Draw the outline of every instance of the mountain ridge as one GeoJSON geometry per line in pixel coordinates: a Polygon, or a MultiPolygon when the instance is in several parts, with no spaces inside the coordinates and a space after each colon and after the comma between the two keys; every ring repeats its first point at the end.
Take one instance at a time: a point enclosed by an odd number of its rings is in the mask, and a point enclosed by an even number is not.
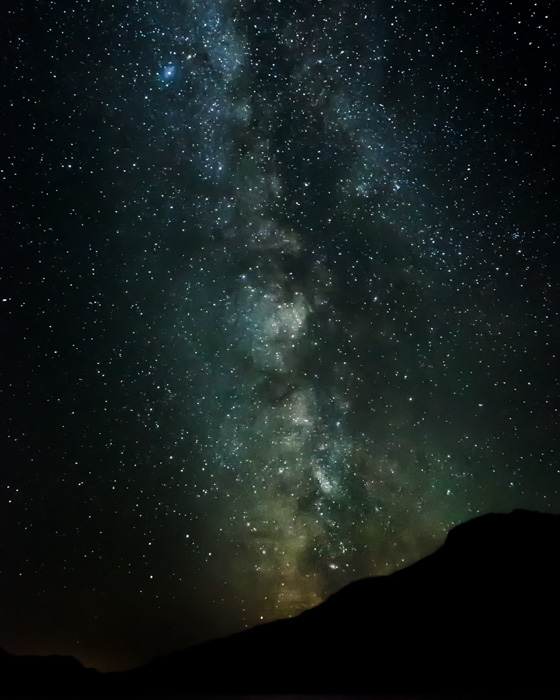
{"type": "Polygon", "coordinates": [[[491,693],[525,693],[529,697],[555,689],[558,646],[554,636],[558,623],[560,516],[516,509],[511,514],[488,514],[463,523],[451,530],[441,548],[406,568],[388,575],[362,579],[347,585],[319,605],[291,619],[279,620],[154,659],[136,670],[103,674],[84,668],[72,657],[15,657],[3,651],[0,660],[4,688],[15,687],[13,694],[159,697],[201,693],[407,693],[491,693]]]}

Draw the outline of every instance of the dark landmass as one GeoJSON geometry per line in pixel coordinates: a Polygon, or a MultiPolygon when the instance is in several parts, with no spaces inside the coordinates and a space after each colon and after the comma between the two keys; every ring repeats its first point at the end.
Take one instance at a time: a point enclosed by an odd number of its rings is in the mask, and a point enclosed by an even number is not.
{"type": "Polygon", "coordinates": [[[0,653],[1,696],[108,696],[157,697],[200,694],[269,693],[368,693],[378,697],[427,694],[458,698],[466,694],[491,697],[536,696],[558,691],[558,621],[560,516],[517,510],[508,515],[489,514],[453,528],[441,549],[411,566],[388,576],[364,579],[347,586],[320,605],[292,619],[282,620],[159,658],[142,668],[122,673],[101,674],[68,657],[16,657],[5,652],[0,653]]]}

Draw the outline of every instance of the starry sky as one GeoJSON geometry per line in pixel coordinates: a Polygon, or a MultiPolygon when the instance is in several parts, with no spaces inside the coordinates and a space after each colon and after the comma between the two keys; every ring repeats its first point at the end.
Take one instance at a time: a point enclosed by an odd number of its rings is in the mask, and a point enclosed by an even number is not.
{"type": "Polygon", "coordinates": [[[354,579],[393,571],[435,550],[451,527],[480,514],[520,507],[559,513],[558,422],[558,16],[551,0],[441,0],[36,0],[2,5],[0,319],[0,647],[15,653],[65,653],[106,671],[132,667],[154,656],[306,609],[354,579]]]}

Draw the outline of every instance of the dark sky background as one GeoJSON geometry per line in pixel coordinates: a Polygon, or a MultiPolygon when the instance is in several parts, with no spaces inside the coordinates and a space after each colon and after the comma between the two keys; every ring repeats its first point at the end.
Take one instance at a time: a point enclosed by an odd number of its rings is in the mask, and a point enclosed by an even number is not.
{"type": "Polygon", "coordinates": [[[135,666],[152,656],[303,610],[356,578],[391,572],[435,550],[452,526],[483,513],[521,507],[559,513],[558,422],[558,17],[552,1],[181,0],[25,0],[2,5],[0,376],[0,646],[15,653],[65,653],[104,670],[135,666]]]}

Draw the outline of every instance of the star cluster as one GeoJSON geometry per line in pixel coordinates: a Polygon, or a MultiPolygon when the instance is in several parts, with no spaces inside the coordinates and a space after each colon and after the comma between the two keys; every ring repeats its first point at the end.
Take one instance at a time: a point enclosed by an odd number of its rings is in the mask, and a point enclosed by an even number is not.
{"type": "Polygon", "coordinates": [[[4,71],[4,188],[6,199],[2,267],[3,336],[1,525],[3,548],[0,646],[14,652],[69,653],[104,670],[132,666],[161,653],[283,616],[297,614],[356,578],[391,572],[436,549],[451,526],[485,512],[524,508],[558,511],[558,352],[556,31],[552,3],[467,2],[456,5],[412,1],[158,0],[114,2],[44,2],[4,9],[8,61],[23,69],[4,71]]]}

